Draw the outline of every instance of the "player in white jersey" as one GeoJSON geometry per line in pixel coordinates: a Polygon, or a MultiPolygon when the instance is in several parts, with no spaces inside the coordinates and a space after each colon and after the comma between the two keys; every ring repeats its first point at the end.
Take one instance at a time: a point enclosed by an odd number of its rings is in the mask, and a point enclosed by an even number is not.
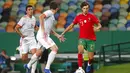
{"type": "MultiPolygon", "coordinates": [[[[22,59],[23,61],[27,61],[28,57],[28,52],[32,53],[33,54],[36,52],[37,48],[37,43],[35,39],[34,31],[37,30],[38,30],[38,26],[36,26],[36,20],[34,16],[33,15],[33,7],[30,5],[29,4],[26,8],[26,15],[21,18],[17,24],[15,28],[16,32],[21,36],[20,41],[19,51],[22,53],[22,59]]],[[[35,62],[32,66],[32,72],[30,73],[35,73],[35,69],[36,69],[37,62],[35,62]]]]}
{"type": "MultiPolygon", "coordinates": [[[[38,44],[41,46],[43,46],[47,49],[50,48],[51,50],[50,55],[49,53],[48,58],[46,66],[44,70],[45,73],[51,73],[50,68],[50,66],[53,61],[58,50],[58,48],[54,41],[50,38],[50,33],[54,34],[60,41],[64,41],[64,38],[63,37],[59,37],[61,36],[55,32],[52,28],[54,23],[55,17],[54,19],[54,15],[58,10],[58,4],[57,6],[56,2],[51,2],[50,5],[50,10],[45,11],[44,13],[39,16],[40,24],[40,25],[37,35],[38,44]]],[[[38,49],[40,50],[37,50],[36,54],[33,55],[29,63],[27,65],[26,63],[26,68],[29,69],[34,62],[38,60],[38,59],[41,55],[42,51],[42,49],[38,49]]]]}

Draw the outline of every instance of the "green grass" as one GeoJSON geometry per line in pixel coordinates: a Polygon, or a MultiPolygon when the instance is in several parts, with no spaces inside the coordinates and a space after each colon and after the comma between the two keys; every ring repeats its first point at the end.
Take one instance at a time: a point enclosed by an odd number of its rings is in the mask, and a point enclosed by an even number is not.
{"type": "Polygon", "coordinates": [[[103,67],[96,71],[94,72],[97,73],[130,73],[130,64],[121,64],[119,65],[107,66],[103,66],[103,67]]]}

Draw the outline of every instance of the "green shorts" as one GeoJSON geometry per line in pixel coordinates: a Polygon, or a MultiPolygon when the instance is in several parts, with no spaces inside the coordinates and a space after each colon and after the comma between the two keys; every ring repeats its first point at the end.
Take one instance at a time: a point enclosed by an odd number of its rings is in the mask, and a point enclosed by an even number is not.
{"type": "Polygon", "coordinates": [[[83,45],[85,50],[87,50],[89,52],[95,52],[95,41],[91,40],[83,39],[79,39],[78,43],[79,45],[83,45]]]}

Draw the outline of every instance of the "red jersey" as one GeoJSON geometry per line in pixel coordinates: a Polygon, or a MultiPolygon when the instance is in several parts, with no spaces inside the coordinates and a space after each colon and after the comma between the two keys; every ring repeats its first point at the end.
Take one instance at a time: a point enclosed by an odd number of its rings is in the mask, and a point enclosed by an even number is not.
{"type": "Polygon", "coordinates": [[[90,40],[96,40],[96,37],[93,26],[95,26],[93,25],[99,23],[99,21],[95,15],[90,13],[85,14],[87,15],[81,14],[77,15],[74,20],[73,23],[75,24],[79,24],[80,29],[79,32],[79,38],[82,38],[90,40]]]}

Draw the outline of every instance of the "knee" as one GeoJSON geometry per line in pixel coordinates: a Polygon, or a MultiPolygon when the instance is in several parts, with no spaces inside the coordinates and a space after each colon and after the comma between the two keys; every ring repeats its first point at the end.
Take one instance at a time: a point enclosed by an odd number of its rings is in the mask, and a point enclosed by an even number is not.
{"type": "Polygon", "coordinates": [[[36,55],[36,56],[40,57],[42,54],[42,50],[37,50],[36,55]]]}
{"type": "Polygon", "coordinates": [[[57,53],[58,51],[58,47],[56,46],[55,45],[52,49],[53,52],[57,53]]]}
{"type": "Polygon", "coordinates": [[[89,59],[94,59],[94,56],[90,55],[92,56],[89,56],[89,59]]]}
{"type": "Polygon", "coordinates": [[[25,57],[22,57],[22,61],[25,62],[29,59],[25,57]]]}
{"type": "Polygon", "coordinates": [[[89,56],[89,59],[92,59],[90,60],[94,59],[94,56],[89,56]]]}
{"type": "Polygon", "coordinates": [[[58,47],[57,49],[53,49],[52,51],[56,53],[58,52],[58,47]]]}
{"type": "Polygon", "coordinates": [[[78,53],[82,53],[81,54],[84,52],[84,48],[83,45],[78,45],[78,53]]]}
{"type": "Polygon", "coordinates": [[[33,54],[37,53],[36,52],[36,49],[32,49],[31,52],[33,54]]]}
{"type": "Polygon", "coordinates": [[[26,54],[27,55],[22,55],[22,61],[25,62],[28,60],[28,55],[26,54]]]}

